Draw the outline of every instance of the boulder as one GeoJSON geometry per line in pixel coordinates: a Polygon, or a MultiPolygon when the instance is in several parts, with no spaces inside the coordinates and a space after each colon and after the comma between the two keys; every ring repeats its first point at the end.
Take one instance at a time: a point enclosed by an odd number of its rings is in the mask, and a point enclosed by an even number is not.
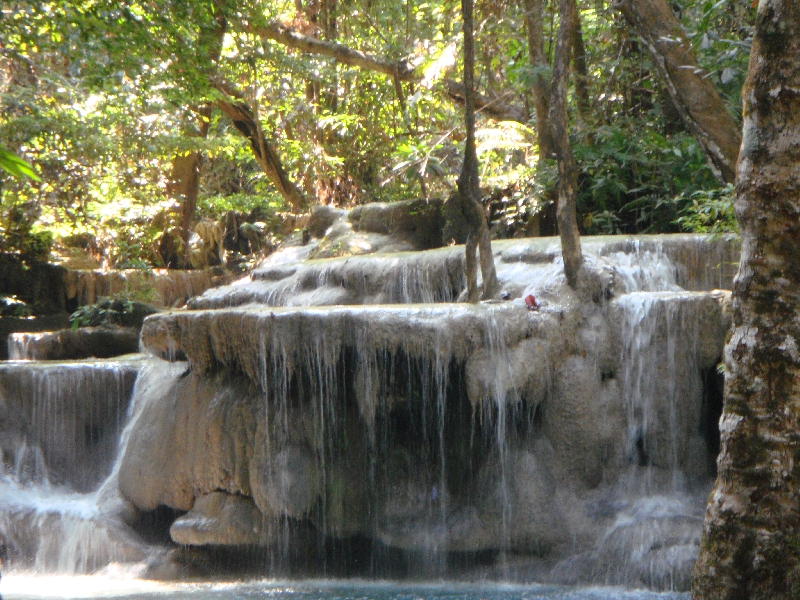
{"type": "Polygon", "coordinates": [[[303,518],[307,515],[316,502],[321,490],[321,475],[316,458],[307,446],[294,445],[280,450],[262,462],[258,460],[252,462],[250,467],[251,477],[250,485],[256,506],[265,514],[285,515],[297,518],[303,518]]]}
{"type": "Polygon", "coordinates": [[[191,510],[174,521],[170,528],[170,536],[176,543],[184,545],[251,545],[262,544],[267,541],[266,533],[269,529],[264,526],[264,518],[251,498],[219,492],[213,493],[197,498],[191,510]]]}

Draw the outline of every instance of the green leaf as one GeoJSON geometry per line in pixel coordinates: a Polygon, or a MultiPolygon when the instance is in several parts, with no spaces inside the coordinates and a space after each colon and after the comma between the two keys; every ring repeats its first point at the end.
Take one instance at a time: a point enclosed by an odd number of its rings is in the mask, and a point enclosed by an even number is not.
{"type": "Polygon", "coordinates": [[[35,181],[41,181],[41,179],[30,164],[2,147],[0,147],[0,167],[12,175],[20,179],[29,178],[35,181]]]}

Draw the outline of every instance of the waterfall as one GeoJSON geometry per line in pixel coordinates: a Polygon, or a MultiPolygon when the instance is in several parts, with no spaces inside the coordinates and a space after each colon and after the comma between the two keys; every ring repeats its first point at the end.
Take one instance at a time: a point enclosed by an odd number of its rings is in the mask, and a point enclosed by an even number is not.
{"type": "Polygon", "coordinates": [[[12,569],[34,569],[39,572],[91,573],[113,561],[128,562],[141,560],[145,553],[145,545],[134,540],[123,524],[103,514],[95,491],[111,472],[139,365],[137,360],[124,362],[102,361],[81,363],[9,364],[0,366],[0,421],[4,435],[1,442],[3,458],[0,468],[0,535],[7,545],[12,569]]]}
{"type": "Polygon", "coordinates": [[[707,410],[708,380],[718,361],[728,323],[725,292],[686,291],[690,283],[703,290],[717,276],[699,268],[694,240],[626,239],[587,240],[586,263],[598,276],[598,288],[588,301],[567,287],[553,240],[508,241],[498,244],[498,274],[507,300],[468,305],[455,303],[464,285],[461,249],[298,262],[271,261],[237,285],[214,289],[191,303],[194,310],[173,310],[149,317],[142,328],[141,348],[153,356],[132,362],[10,363],[0,367],[0,424],[3,452],[0,533],[9,537],[14,567],[48,572],[91,572],[111,562],[152,562],[155,547],[141,540],[147,518],[153,521],[152,537],[191,547],[191,556],[228,557],[273,573],[302,564],[316,574],[349,573],[445,577],[479,565],[487,577],[685,589],[697,549],[703,497],[711,480],[713,411],[707,410]],[[538,309],[530,311],[522,299],[529,293],[539,299],[538,309]]]}

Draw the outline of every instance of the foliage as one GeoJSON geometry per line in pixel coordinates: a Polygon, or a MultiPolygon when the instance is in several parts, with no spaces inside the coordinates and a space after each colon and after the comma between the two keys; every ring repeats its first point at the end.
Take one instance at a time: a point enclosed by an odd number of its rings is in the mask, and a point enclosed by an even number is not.
{"type": "Polygon", "coordinates": [[[738,232],[738,225],[734,211],[734,203],[735,189],[731,183],[722,188],[711,190],[698,190],[688,195],[684,193],[675,201],[682,206],[680,210],[681,214],[677,221],[685,231],[700,233],[723,233],[738,232]]]}
{"type": "Polygon", "coordinates": [[[588,233],[602,234],[677,231],[677,219],[680,206],[671,201],[680,194],[691,194],[698,190],[715,189],[717,184],[706,164],[704,156],[692,137],[684,133],[666,135],[637,127],[635,122],[621,120],[615,124],[600,126],[590,132],[579,131],[574,139],[574,151],[581,170],[578,204],[584,230],[588,233]]]}
{"type": "Polygon", "coordinates": [[[95,304],[82,306],[70,315],[71,328],[74,330],[83,327],[112,326],[141,327],[143,321],[146,316],[158,312],[153,307],[133,300],[123,295],[119,295],[112,298],[100,298],[95,304]]]}
{"type": "Polygon", "coordinates": [[[30,165],[24,160],[18,157],[7,150],[0,146],[0,169],[4,170],[8,173],[20,179],[27,177],[36,181],[40,181],[39,177],[30,165]]]}
{"type": "MultiPolygon", "coordinates": [[[[0,163],[1,247],[29,256],[45,257],[52,239],[90,233],[106,266],[145,267],[161,264],[160,236],[179,225],[181,199],[169,192],[173,158],[193,152],[201,153],[197,219],[220,219],[229,211],[275,215],[287,206],[260,168],[248,142],[218,110],[201,111],[224,98],[211,81],[216,77],[237,86],[292,179],[311,199],[343,205],[448,194],[459,171],[463,139],[461,107],[447,98],[442,80],[459,78],[459,3],[447,0],[418,3],[351,0],[307,2],[140,0],[12,0],[0,9],[0,163]],[[419,68],[422,81],[399,83],[386,76],[257,38],[250,29],[275,20],[321,40],[337,41],[393,62],[404,57],[419,68]]],[[[580,2],[590,98],[589,110],[573,115],[573,140],[580,169],[579,220],[584,233],[730,229],[724,193],[714,181],[697,146],[674,115],[667,96],[639,42],[607,1],[580,2]]],[[[479,115],[481,177],[491,203],[496,235],[517,235],[542,205],[553,182],[553,169],[537,163],[536,133],[529,123],[495,122],[479,115]]],[[[530,67],[521,3],[504,0],[480,0],[476,5],[478,85],[481,93],[524,108],[532,105],[530,85],[535,75],[549,77],[548,67],[530,67]]],[[[736,115],[752,35],[753,9],[731,0],[676,0],[673,4],[704,67],[736,115]]],[[[545,53],[552,58],[552,41],[558,22],[555,3],[545,3],[545,53]]]]}

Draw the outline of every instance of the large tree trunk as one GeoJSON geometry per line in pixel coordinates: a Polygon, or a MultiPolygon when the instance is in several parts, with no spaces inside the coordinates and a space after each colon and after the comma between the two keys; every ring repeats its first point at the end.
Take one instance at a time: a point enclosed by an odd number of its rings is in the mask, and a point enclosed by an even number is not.
{"type": "Polygon", "coordinates": [[[712,83],[698,65],[697,60],[685,32],[676,18],[667,0],[617,0],[615,5],[634,28],[648,51],[655,66],[663,80],[673,102],[687,127],[695,137],[707,156],[712,171],[720,182],[734,182],[736,165],[741,139],[737,125],[728,112],[722,99],[712,83]]]}
{"type": "Polygon", "coordinates": [[[212,82],[215,87],[229,96],[229,99],[221,99],[216,102],[216,106],[225,114],[231,118],[236,129],[250,141],[251,147],[258,162],[270,181],[276,187],[278,191],[296,211],[302,210],[307,204],[305,197],[300,190],[291,180],[285,170],[279,157],[265,137],[262,132],[255,115],[241,93],[230,83],[218,79],[212,82]]]}
{"type": "Polygon", "coordinates": [[[583,264],[583,260],[576,214],[577,166],[573,155],[569,138],[569,127],[567,105],[567,94],[571,46],[574,38],[573,29],[575,25],[577,8],[574,0],[559,0],[560,25],[558,31],[554,61],[551,100],[549,117],[552,139],[557,157],[559,178],[557,216],[566,278],[570,286],[575,289],[578,282],[578,274],[583,264]]]}
{"type": "Polygon", "coordinates": [[[478,166],[475,138],[474,65],[473,0],[462,0],[462,9],[464,37],[464,74],[466,135],[464,160],[457,184],[461,208],[469,226],[466,245],[466,258],[467,294],[469,302],[478,302],[476,249],[480,246],[481,271],[483,279],[483,298],[490,298],[496,293],[498,285],[486,217],[481,201],[478,166]]]}
{"type": "Polygon", "coordinates": [[[736,211],[742,235],[742,256],[733,291],[734,324],[725,353],[726,376],[724,410],[720,421],[721,441],[717,481],[708,506],[699,560],[696,565],[693,592],[695,600],[723,599],[784,600],[800,598],[800,0],[760,0],[747,80],[744,89],[744,136],[738,168],[736,211]]]}

